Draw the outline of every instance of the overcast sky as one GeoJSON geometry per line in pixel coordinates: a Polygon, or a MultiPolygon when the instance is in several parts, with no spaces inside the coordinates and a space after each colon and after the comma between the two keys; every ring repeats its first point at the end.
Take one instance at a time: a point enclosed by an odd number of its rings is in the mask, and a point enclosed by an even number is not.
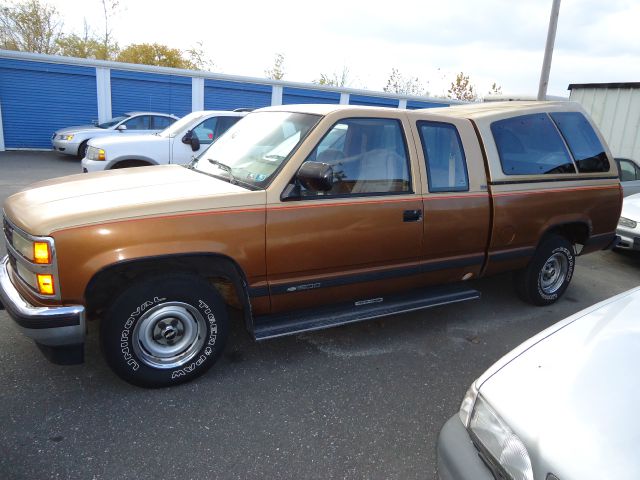
{"type": "MultiPolygon", "coordinates": [[[[349,68],[352,87],[382,90],[393,67],[407,77],[418,77],[432,96],[442,96],[457,72],[462,71],[469,75],[480,94],[485,94],[493,81],[501,85],[504,93],[536,94],[538,85],[552,0],[459,0],[455,1],[399,0],[382,2],[351,0],[314,2],[298,0],[245,1],[185,0],[181,2],[160,0],[120,0],[121,7],[111,21],[113,34],[121,46],[131,43],[156,42],[185,50],[200,41],[216,66],[214,71],[230,74],[263,77],[265,70],[271,67],[276,53],[285,55],[285,80],[309,82],[325,73],[341,72],[344,65],[349,68]]],[[[568,83],[640,81],[640,0],[562,0],[548,94],[566,96],[568,83]]],[[[104,28],[100,0],[47,0],[63,14],[66,31],[81,31],[84,17],[97,32],[104,28]]]]}

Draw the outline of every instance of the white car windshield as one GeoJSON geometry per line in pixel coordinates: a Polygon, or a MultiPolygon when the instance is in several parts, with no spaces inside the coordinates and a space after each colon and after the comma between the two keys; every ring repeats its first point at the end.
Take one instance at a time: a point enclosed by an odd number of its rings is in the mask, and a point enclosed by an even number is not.
{"type": "Polygon", "coordinates": [[[283,163],[290,155],[320,118],[316,115],[286,112],[267,112],[251,113],[233,126],[196,160],[190,167],[196,170],[255,188],[263,188],[283,163]]]}
{"type": "Polygon", "coordinates": [[[189,114],[176,121],[160,132],[158,134],[159,136],[168,138],[173,137],[179,133],[187,128],[190,124],[195,123],[195,120],[205,117],[206,113],[200,112],[193,112],[189,114]]]}

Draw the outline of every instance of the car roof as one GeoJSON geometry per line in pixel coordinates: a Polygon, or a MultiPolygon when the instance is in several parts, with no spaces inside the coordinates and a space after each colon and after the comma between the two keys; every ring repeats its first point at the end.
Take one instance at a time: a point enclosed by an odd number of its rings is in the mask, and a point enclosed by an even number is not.
{"type": "MultiPolygon", "coordinates": [[[[582,111],[577,103],[569,101],[507,101],[503,102],[474,103],[403,111],[414,113],[429,113],[452,117],[473,119],[500,116],[513,112],[521,114],[534,113],[542,111],[582,111]]],[[[354,112],[361,111],[399,111],[399,108],[347,105],[325,104],[296,104],[266,107],[256,111],[280,111],[326,115],[336,111],[353,110],[354,112]]]]}
{"type": "Polygon", "coordinates": [[[126,112],[124,115],[128,116],[141,115],[152,115],[169,117],[173,118],[178,119],[179,117],[173,114],[169,114],[161,112],[143,111],[134,111],[130,112],[126,112]]]}

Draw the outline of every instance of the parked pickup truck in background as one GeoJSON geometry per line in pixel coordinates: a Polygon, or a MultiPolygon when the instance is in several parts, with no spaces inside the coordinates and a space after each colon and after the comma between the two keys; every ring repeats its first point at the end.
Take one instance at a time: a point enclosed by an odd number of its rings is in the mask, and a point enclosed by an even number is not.
{"type": "Polygon", "coordinates": [[[126,381],[143,386],[167,386],[193,379],[213,365],[223,349],[229,330],[227,309],[240,309],[247,329],[256,341],[480,297],[465,281],[505,271],[515,271],[516,292],[534,305],[548,305],[562,296],[572,277],[577,256],[605,248],[613,244],[623,199],[616,165],[600,135],[577,104],[569,102],[509,102],[412,111],[339,105],[307,105],[270,107],[248,114],[188,166],[173,165],[85,174],[38,183],[8,198],[4,206],[4,227],[8,252],[0,270],[0,296],[11,317],[54,361],[81,361],[87,319],[99,318],[102,349],[111,368],[126,381]]]}
{"type": "Polygon", "coordinates": [[[89,142],[85,157],[82,161],[82,170],[84,173],[105,170],[174,163],[179,164],[189,163],[195,151],[200,152],[209,145],[247,113],[232,111],[197,111],[189,114],[157,134],[120,137],[97,138],[89,142]]]}

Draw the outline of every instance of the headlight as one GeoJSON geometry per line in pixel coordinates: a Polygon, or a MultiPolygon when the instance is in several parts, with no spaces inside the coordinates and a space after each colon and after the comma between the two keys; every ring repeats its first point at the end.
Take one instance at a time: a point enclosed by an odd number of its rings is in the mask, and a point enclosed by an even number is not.
{"type": "Polygon", "coordinates": [[[633,229],[637,227],[637,222],[627,218],[623,217],[622,216],[619,220],[618,225],[621,226],[633,229]]]}
{"type": "Polygon", "coordinates": [[[478,391],[475,385],[474,381],[467,391],[462,401],[459,412],[460,418],[466,429],[469,425],[469,422],[472,414],[476,399],[478,395],[478,391]]]}
{"type": "Polygon", "coordinates": [[[471,431],[501,469],[513,480],[533,480],[533,473],[530,458],[525,446],[517,436],[480,395],[478,395],[475,402],[469,425],[471,431]]]}
{"type": "Polygon", "coordinates": [[[34,263],[41,264],[51,264],[51,248],[48,242],[36,241],[35,242],[26,238],[16,231],[14,230],[12,234],[12,243],[14,248],[25,258],[34,263]]]}
{"type": "Polygon", "coordinates": [[[106,159],[106,153],[104,149],[99,148],[91,146],[89,146],[87,150],[86,156],[89,160],[100,161],[105,161],[106,159]]]}
{"type": "Polygon", "coordinates": [[[74,135],[72,134],[64,134],[59,136],[61,140],[69,141],[73,139],[74,137],[74,135]]]}

